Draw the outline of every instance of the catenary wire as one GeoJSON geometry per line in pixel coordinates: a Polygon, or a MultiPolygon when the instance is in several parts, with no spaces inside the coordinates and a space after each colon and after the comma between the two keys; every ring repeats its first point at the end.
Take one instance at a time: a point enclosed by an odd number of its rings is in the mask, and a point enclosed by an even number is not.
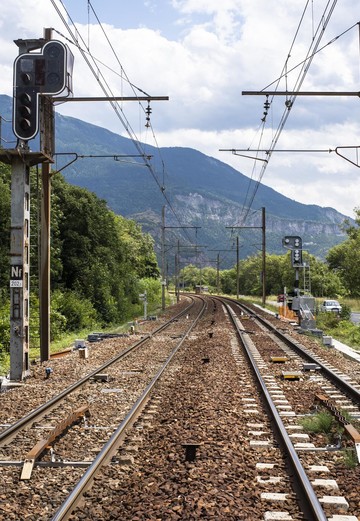
{"type": "MultiPolygon", "coordinates": [[[[50,0],[52,4],[72,38],[72,42],[78,49],[87,65],[94,76],[105,95],[110,98],[115,97],[98,66],[96,68],[96,62],[88,48],[86,53],[81,46],[77,34],[78,34],[84,46],[87,47],[82,37],[76,28],[76,26],[71,17],[62,0],[59,0],[62,6],[73,26],[75,30],[75,34],[72,29],[56,4],[55,0],[50,0]],[[91,62],[88,55],[91,57],[93,64],[91,62]]],[[[175,218],[180,225],[181,221],[165,191],[165,187],[160,183],[152,166],[148,160],[136,135],[119,104],[113,100],[109,100],[109,102],[137,150],[142,156],[145,164],[156,183],[175,218]]],[[[121,71],[124,72],[123,68],[120,63],[121,71]]],[[[185,230],[188,240],[191,240],[188,235],[185,230]]],[[[133,83],[129,82],[132,87],[133,87],[133,83]]]]}
{"type": "MultiPolygon", "coordinates": [[[[296,99],[297,95],[305,78],[314,57],[318,49],[321,40],[337,2],[337,0],[329,0],[324,10],[308,50],[306,57],[303,61],[301,70],[299,73],[293,89],[293,93],[290,97],[271,142],[267,155],[268,162],[263,162],[261,167],[259,177],[256,183],[249,202],[246,209],[244,204],[244,211],[242,217],[242,222],[245,222],[260,184],[264,175],[270,160],[272,153],[275,148],[296,99]]],[[[280,79],[283,75],[286,66],[284,66],[280,77],[277,81],[276,79],[277,85],[275,90],[277,90],[280,79]]],[[[286,61],[287,62],[289,55],[289,53],[286,61]]],[[[301,22],[303,19],[302,15],[301,22]]]]}

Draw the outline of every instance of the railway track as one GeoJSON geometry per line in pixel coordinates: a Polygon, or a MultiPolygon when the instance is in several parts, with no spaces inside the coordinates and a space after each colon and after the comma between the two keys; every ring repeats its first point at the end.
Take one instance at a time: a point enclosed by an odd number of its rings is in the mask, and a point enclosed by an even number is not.
{"type": "MultiPolygon", "coordinates": [[[[301,421],[330,403],[343,414],[345,407],[356,418],[358,407],[354,398],[360,379],[360,371],[308,338],[304,338],[280,321],[258,319],[252,309],[240,309],[224,300],[207,296],[197,323],[190,331],[188,318],[184,320],[189,331],[171,351],[172,360],[153,371],[153,376],[135,392],[135,382],[156,356],[146,346],[146,360],[129,363],[127,385],[132,406],[126,412],[113,410],[111,420],[102,421],[103,402],[90,398],[83,390],[80,395],[91,411],[91,417],[71,427],[37,463],[29,480],[19,480],[20,468],[10,465],[2,468],[0,499],[7,498],[8,504],[0,506],[0,517],[6,513],[6,519],[70,520],[95,519],[148,520],[152,519],[303,520],[356,521],[360,512],[360,503],[357,491],[359,467],[349,468],[344,461],[344,449],[354,454],[354,441],[346,430],[341,441],[327,438],[324,433],[305,433],[301,421]],[[329,382],[325,377],[327,365],[339,379],[339,366],[352,393],[350,402],[348,391],[345,399],[333,379],[329,382]],[[311,349],[322,369],[303,371],[311,349]],[[291,339],[300,348],[300,339],[306,343],[306,357],[290,350],[291,339]],[[19,494],[25,504],[21,511],[13,510],[19,494]],[[71,441],[67,434],[78,430],[79,442],[71,441]],[[97,430],[98,438],[87,437],[87,430],[97,430]],[[283,372],[299,373],[297,378],[285,378],[283,372]],[[48,485],[55,482],[63,472],[61,480],[52,488],[48,485]],[[328,403],[321,402],[321,396],[326,396],[328,403]],[[275,358],[284,358],[283,362],[274,362],[275,358]],[[155,378],[161,375],[161,380],[155,384],[155,378]]],[[[108,391],[97,394],[117,396],[116,409],[119,405],[120,385],[91,380],[88,385],[105,387],[108,391]]],[[[24,447],[14,454],[24,464],[24,447]]],[[[11,444],[21,445],[17,434],[11,444]]],[[[38,427],[46,426],[45,416],[38,427]]],[[[184,317],[195,313],[184,310],[184,317]]],[[[165,337],[179,336],[173,332],[165,337]]],[[[158,353],[163,362],[166,355],[158,353]]],[[[196,297],[199,306],[202,298],[196,297]]]]}
{"type": "MultiPolygon", "coordinates": [[[[306,519],[327,519],[327,515],[340,513],[339,519],[357,519],[357,516],[347,515],[349,504],[346,498],[346,492],[351,497],[356,497],[356,482],[343,480],[343,471],[337,474],[336,464],[339,458],[340,449],[346,447],[339,436],[339,431],[335,431],[336,440],[331,443],[322,436],[313,436],[313,440],[303,430],[299,421],[300,417],[314,418],[314,406],[325,406],[332,411],[347,437],[344,441],[350,445],[353,456],[359,463],[360,455],[360,434],[350,421],[357,423],[360,418],[360,387],[359,370],[353,379],[321,356],[280,330],[263,317],[256,316],[253,310],[244,305],[232,304],[230,313],[247,354],[257,376],[258,382],[277,431],[279,442],[283,447],[295,477],[297,494],[302,501],[302,510],[306,515],[306,519]],[[345,495],[341,495],[341,489],[345,495]]],[[[358,511],[358,503],[354,509],[358,511]]]]}
{"type": "MultiPolygon", "coordinates": [[[[191,303],[151,333],[143,332],[139,341],[134,342],[66,388],[9,425],[4,422],[0,435],[1,455],[1,492],[7,500],[0,508],[0,515],[6,512],[6,519],[26,519],[30,511],[32,519],[48,519],[55,507],[65,499],[70,487],[75,486],[86,468],[90,466],[117,431],[120,425],[128,422],[136,406],[139,412],[146,403],[152,387],[160,377],[172,357],[203,311],[204,302],[192,299],[191,303]],[[18,506],[18,489],[24,491],[24,501],[18,506]],[[35,492],[44,488],[48,503],[43,506],[44,497],[35,492]],[[13,482],[17,487],[8,486],[13,482]]],[[[44,386],[49,389],[58,388],[61,384],[51,377],[43,377],[39,383],[36,373],[32,383],[30,378],[21,388],[2,394],[3,412],[11,410],[13,415],[14,398],[20,406],[22,394],[30,390],[38,390],[39,395],[44,394],[44,386]]],[[[87,365],[85,360],[80,365],[85,373],[87,365]]],[[[38,403],[41,399],[33,397],[31,404],[38,403]]],[[[60,373],[54,363],[53,373],[60,373]]],[[[95,346],[94,351],[99,352],[99,346],[95,346]]],[[[93,353],[92,358],[99,358],[93,353]]],[[[64,376],[62,384],[66,381],[64,376]]]]}

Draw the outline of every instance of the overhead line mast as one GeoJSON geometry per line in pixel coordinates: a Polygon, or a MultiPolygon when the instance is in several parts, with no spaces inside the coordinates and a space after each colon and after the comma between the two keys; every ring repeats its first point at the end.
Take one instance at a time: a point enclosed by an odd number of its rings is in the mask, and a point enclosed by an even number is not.
{"type": "Polygon", "coordinates": [[[277,96],[335,96],[355,96],[360,97],[360,91],[305,91],[299,92],[281,91],[275,90],[277,91],[242,91],[242,95],[254,95],[277,96]]]}
{"type": "Polygon", "coordinates": [[[106,102],[113,101],[168,101],[170,97],[166,96],[131,96],[133,97],[127,96],[109,96],[105,97],[77,97],[67,98],[57,97],[56,100],[58,102],[95,102],[108,101],[106,102]]]}

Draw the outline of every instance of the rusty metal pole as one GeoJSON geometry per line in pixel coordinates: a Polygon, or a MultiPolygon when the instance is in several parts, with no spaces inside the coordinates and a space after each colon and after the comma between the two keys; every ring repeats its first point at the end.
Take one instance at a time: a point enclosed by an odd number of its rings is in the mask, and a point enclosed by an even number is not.
{"type": "Polygon", "coordinates": [[[236,283],[237,299],[239,299],[239,236],[237,236],[236,239],[236,249],[237,247],[236,262],[237,267],[236,274],[236,283]]]}
{"type": "MultiPolygon", "coordinates": [[[[40,357],[42,363],[50,358],[50,254],[50,222],[51,178],[51,167],[49,162],[43,162],[42,167],[41,213],[40,247],[39,251],[40,255],[39,290],[40,312],[40,357]]],[[[52,158],[54,150],[54,112],[52,99],[43,95],[40,100],[40,141],[41,151],[52,158]]],[[[52,33],[52,29],[44,29],[44,40],[51,40],[52,33]]]]}
{"type": "Polygon", "coordinates": [[[177,303],[179,302],[180,298],[180,283],[179,279],[180,265],[180,242],[178,238],[177,245],[177,251],[175,255],[175,270],[176,290],[176,297],[177,303]]]}
{"type": "Polygon", "coordinates": [[[265,306],[266,302],[266,224],[265,211],[265,207],[262,207],[262,305],[265,306]]]}
{"type": "Polygon", "coordinates": [[[162,295],[162,310],[165,310],[165,287],[166,283],[165,276],[165,204],[162,208],[162,219],[161,238],[161,242],[162,270],[162,279],[161,283],[162,295]]]}
{"type": "Polygon", "coordinates": [[[39,285],[40,317],[40,358],[42,363],[50,358],[50,200],[51,192],[50,169],[49,163],[42,163],[42,180],[41,203],[41,220],[40,243],[40,262],[39,285]]]}

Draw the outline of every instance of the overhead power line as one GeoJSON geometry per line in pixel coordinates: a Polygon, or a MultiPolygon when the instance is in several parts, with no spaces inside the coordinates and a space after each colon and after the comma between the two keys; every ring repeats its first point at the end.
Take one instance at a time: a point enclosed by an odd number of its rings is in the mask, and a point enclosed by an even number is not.
{"type": "MultiPolygon", "coordinates": [[[[308,0],[303,11],[297,28],[282,70],[280,76],[268,86],[275,85],[274,89],[267,93],[264,88],[260,93],[266,96],[263,117],[261,120],[259,146],[254,159],[253,169],[251,177],[239,221],[244,224],[252,205],[258,189],[270,160],[272,154],[275,149],[282,131],[290,114],[297,96],[300,94],[300,90],[314,57],[319,50],[319,45],[338,0],[329,0],[324,8],[323,13],[316,28],[313,32],[312,38],[307,52],[303,61],[295,67],[289,70],[288,64],[294,46],[298,36],[300,28],[304,21],[305,14],[310,4],[308,0]],[[285,78],[286,88],[285,92],[286,98],[285,108],[280,119],[278,126],[273,135],[271,143],[267,150],[267,159],[263,160],[259,175],[250,193],[251,180],[252,182],[256,163],[260,159],[257,154],[262,149],[261,144],[264,134],[264,130],[268,114],[273,101],[273,96],[278,95],[280,80],[285,78]],[[299,66],[301,67],[294,85],[292,89],[288,89],[288,74],[299,66]]],[[[243,94],[248,93],[244,90],[243,94]]],[[[338,37],[332,40],[335,41],[338,37]]]]}
{"type": "MultiPolygon", "coordinates": [[[[118,102],[109,85],[98,65],[88,46],[76,28],[76,26],[71,17],[62,0],[60,2],[64,10],[74,29],[72,29],[59,8],[55,0],[51,0],[51,2],[67,30],[71,38],[71,43],[77,47],[85,62],[95,78],[99,86],[109,100],[109,102],[123,126],[145,164],[158,187],[168,206],[177,221],[180,225],[182,223],[165,191],[164,183],[160,182],[152,165],[147,159],[148,155],[144,150],[142,145],[136,135],[118,102]]],[[[140,89],[130,82],[106,33],[90,1],[88,0],[88,6],[94,14],[115,57],[119,65],[121,71],[121,75],[129,84],[134,91],[138,90],[148,97],[147,93],[140,89]]],[[[151,124],[147,118],[148,127],[152,129],[151,124]]],[[[150,113],[142,107],[146,114],[150,113]]],[[[164,169],[164,163],[162,157],[161,160],[164,169]]],[[[140,100],[139,96],[135,95],[138,100],[140,100]]],[[[160,151],[158,147],[159,155],[161,156],[160,151]]],[[[153,132],[154,140],[155,136],[153,132]]]]}

